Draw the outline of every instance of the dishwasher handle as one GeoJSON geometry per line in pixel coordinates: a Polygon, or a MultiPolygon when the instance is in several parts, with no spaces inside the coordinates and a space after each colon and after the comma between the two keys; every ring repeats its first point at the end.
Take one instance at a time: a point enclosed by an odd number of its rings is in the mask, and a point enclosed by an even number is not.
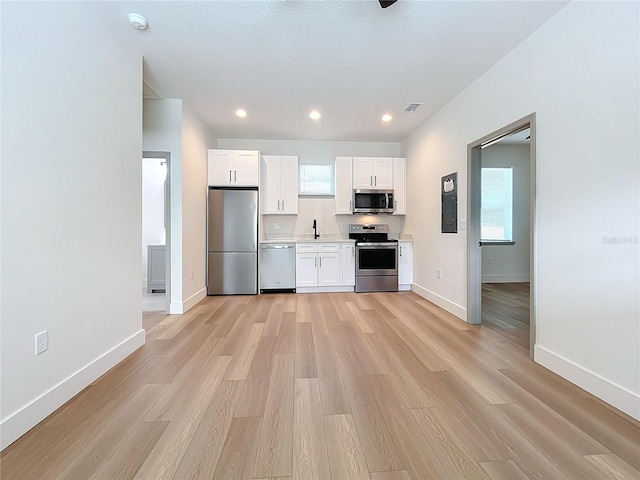
{"type": "Polygon", "coordinates": [[[296,246],[292,244],[282,245],[276,245],[262,244],[260,247],[260,248],[265,249],[288,249],[293,248],[296,246]]]}

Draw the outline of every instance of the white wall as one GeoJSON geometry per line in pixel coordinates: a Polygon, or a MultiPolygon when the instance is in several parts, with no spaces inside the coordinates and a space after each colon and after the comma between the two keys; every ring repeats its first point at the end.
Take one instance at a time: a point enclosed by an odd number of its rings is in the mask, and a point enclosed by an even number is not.
{"type": "Polygon", "coordinates": [[[170,313],[183,313],[194,305],[206,295],[205,280],[206,254],[206,148],[215,148],[217,140],[201,121],[179,98],[167,100],[144,100],[143,147],[144,151],[163,151],[172,153],[169,165],[170,200],[170,262],[171,266],[170,313]]]}
{"type": "Polygon", "coordinates": [[[115,41],[110,31],[95,22],[86,22],[89,7],[84,3],[2,2],[2,176],[1,183],[2,208],[1,403],[1,445],[2,449],[145,342],[141,322],[140,274],[141,216],[141,131],[142,59],[137,53],[115,41]],[[34,356],[34,334],[43,330],[49,331],[49,350],[38,356],[34,356]]]}
{"type": "Polygon", "coordinates": [[[423,294],[464,315],[466,303],[466,240],[464,230],[456,235],[439,234],[439,178],[457,170],[462,189],[459,196],[459,218],[466,218],[467,192],[466,145],[532,112],[537,112],[536,273],[537,338],[534,357],[539,362],[639,419],[640,368],[639,253],[638,245],[640,196],[638,187],[640,148],[638,3],[615,2],[572,2],[406,139],[402,146],[408,162],[408,209],[405,229],[414,233],[414,280],[423,294]],[[443,268],[443,280],[437,280],[434,269],[443,268]]]}
{"type": "MultiPolygon", "coordinates": [[[[335,203],[333,197],[313,197],[309,198],[299,197],[298,216],[284,215],[265,215],[261,217],[264,238],[289,238],[302,235],[313,235],[313,219],[317,220],[318,231],[322,235],[348,237],[348,223],[388,223],[391,232],[398,234],[403,230],[404,216],[377,215],[373,216],[351,215],[343,215],[335,216],[335,203]],[[273,230],[273,223],[280,223],[280,229],[273,230]]],[[[400,157],[400,144],[389,142],[353,142],[331,141],[312,141],[237,139],[218,139],[218,149],[240,149],[259,150],[262,155],[298,155],[300,163],[323,162],[333,162],[336,156],[359,156],[400,157]]]]}
{"type": "Polygon", "coordinates": [[[183,244],[182,261],[183,269],[182,273],[183,299],[186,310],[206,296],[206,224],[207,188],[206,149],[215,148],[217,140],[213,136],[211,132],[204,124],[187,106],[183,104],[182,115],[182,173],[183,177],[182,200],[182,226],[183,244]]]}
{"type": "Polygon", "coordinates": [[[515,245],[502,245],[498,246],[484,245],[481,250],[482,258],[482,282],[528,282],[530,269],[530,177],[529,144],[504,144],[500,142],[482,149],[481,167],[511,167],[513,177],[512,232],[515,245]]]}
{"type": "Polygon", "coordinates": [[[147,247],[151,244],[164,244],[166,240],[166,231],[164,225],[164,184],[166,177],[166,164],[163,159],[153,158],[142,158],[142,259],[141,270],[143,282],[143,288],[146,287],[147,275],[147,247]]]}

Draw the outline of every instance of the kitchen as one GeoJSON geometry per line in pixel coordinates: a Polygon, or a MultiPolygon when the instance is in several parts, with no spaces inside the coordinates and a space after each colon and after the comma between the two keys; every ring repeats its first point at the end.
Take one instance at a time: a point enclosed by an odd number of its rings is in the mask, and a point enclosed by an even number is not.
{"type": "MultiPolygon", "coordinates": [[[[208,153],[209,213],[209,238],[221,238],[220,231],[224,228],[227,245],[215,241],[209,242],[208,294],[275,292],[349,292],[409,290],[411,285],[411,236],[404,233],[406,159],[389,157],[350,157],[336,156],[335,162],[317,154],[298,156],[260,155],[260,151],[209,149],[208,153]],[[211,201],[212,195],[220,196],[225,189],[238,190],[254,189],[259,185],[259,193],[249,190],[243,194],[256,208],[254,218],[230,212],[229,201],[211,201]],[[252,251],[261,260],[235,267],[233,261],[219,262],[220,254],[213,252],[229,249],[228,258],[249,258],[239,250],[252,251]],[[247,270],[240,285],[222,285],[222,278],[239,280],[237,269],[247,270]],[[229,214],[224,221],[216,210],[216,203],[224,205],[229,214]],[[369,208],[378,198],[387,203],[387,209],[369,208]],[[310,177],[314,169],[326,173],[320,182],[310,177]],[[239,248],[238,244],[251,235],[256,239],[250,244],[239,248]],[[242,230],[242,223],[249,230],[254,223],[253,234],[242,230]],[[230,231],[239,229],[240,233],[235,240],[230,231]],[[360,243],[370,236],[367,246],[360,243]],[[299,179],[299,171],[308,182],[299,179]]],[[[274,145],[261,145],[271,150],[274,145]]],[[[344,147],[340,145],[331,146],[337,149],[344,147]]],[[[288,150],[296,147],[290,144],[288,150]]]]}

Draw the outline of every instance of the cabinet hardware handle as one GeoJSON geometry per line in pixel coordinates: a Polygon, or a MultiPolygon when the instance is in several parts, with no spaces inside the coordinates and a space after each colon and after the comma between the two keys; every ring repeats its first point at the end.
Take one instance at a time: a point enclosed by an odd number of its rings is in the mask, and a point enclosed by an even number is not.
{"type": "Polygon", "coordinates": [[[283,198],[282,203],[282,210],[284,213],[285,207],[285,202],[283,198]]]}
{"type": "Polygon", "coordinates": [[[229,170],[229,181],[231,184],[232,180],[232,172],[233,171],[229,170]]]}
{"type": "Polygon", "coordinates": [[[321,256],[319,260],[320,260],[319,264],[320,262],[320,269],[322,266],[322,258],[321,256]]]}
{"type": "Polygon", "coordinates": [[[317,268],[317,257],[314,257],[314,268],[317,268]]]}
{"type": "Polygon", "coordinates": [[[234,170],[234,181],[237,182],[237,170],[234,170]]]}
{"type": "Polygon", "coordinates": [[[402,256],[402,246],[399,246],[399,255],[402,256]]]}
{"type": "Polygon", "coordinates": [[[278,202],[277,211],[280,211],[280,200],[276,201],[278,202]]]}
{"type": "Polygon", "coordinates": [[[355,247],[352,246],[351,248],[352,254],[352,259],[355,255],[355,247]]]}
{"type": "Polygon", "coordinates": [[[374,176],[374,185],[377,186],[377,176],[374,176]]]}
{"type": "Polygon", "coordinates": [[[397,203],[399,202],[395,201],[394,202],[394,210],[397,210],[397,203]]]}
{"type": "Polygon", "coordinates": [[[372,185],[374,185],[373,180],[373,176],[370,176],[370,185],[374,186],[372,185]]]}

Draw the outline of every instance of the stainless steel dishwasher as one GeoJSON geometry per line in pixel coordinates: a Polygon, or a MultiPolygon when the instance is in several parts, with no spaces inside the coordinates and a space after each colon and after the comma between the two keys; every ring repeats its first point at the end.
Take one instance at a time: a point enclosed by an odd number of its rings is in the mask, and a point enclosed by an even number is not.
{"type": "Polygon", "coordinates": [[[295,293],[296,289],[295,270],[296,254],[295,243],[281,243],[277,244],[260,244],[260,293],[279,292],[286,292],[295,293]]]}

